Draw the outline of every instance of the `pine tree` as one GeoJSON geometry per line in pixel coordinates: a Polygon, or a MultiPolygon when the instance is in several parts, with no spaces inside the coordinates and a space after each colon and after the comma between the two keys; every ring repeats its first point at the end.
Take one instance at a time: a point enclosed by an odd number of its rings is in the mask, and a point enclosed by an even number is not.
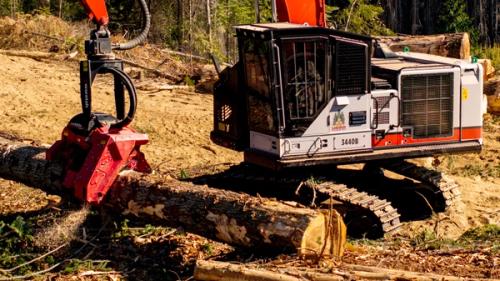
{"type": "Polygon", "coordinates": [[[347,0],[335,2],[337,7],[329,6],[329,15],[328,20],[331,26],[334,28],[351,32],[369,35],[391,35],[393,32],[385,26],[381,19],[381,16],[383,12],[383,8],[381,6],[372,4],[367,0],[347,0]]]}

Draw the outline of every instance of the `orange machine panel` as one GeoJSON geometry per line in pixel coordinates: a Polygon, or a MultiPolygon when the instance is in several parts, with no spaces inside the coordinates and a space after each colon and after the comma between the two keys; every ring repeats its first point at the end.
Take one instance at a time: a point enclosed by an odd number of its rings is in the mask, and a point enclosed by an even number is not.
{"type": "Polygon", "coordinates": [[[326,26],[325,11],[325,0],[276,0],[276,4],[278,17],[278,21],[287,22],[301,24],[307,23],[311,26],[319,26],[324,27],[326,26]]]}

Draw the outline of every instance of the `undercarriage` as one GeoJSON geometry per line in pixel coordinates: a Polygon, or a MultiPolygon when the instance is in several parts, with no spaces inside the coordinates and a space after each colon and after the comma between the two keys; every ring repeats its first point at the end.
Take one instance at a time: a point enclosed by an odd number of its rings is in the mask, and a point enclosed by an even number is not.
{"type": "Polygon", "coordinates": [[[350,236],[360,238],[379,238],[385,234],[394,232],[401,227],[403,221],[426,218],[434,213],[443,212],[455,202],[460,194],[457,184],[441,172],[423,167],[404,160],[397,159],[377,162],[369,162],[363,166],[321,166],[312,168],[288,169],[276,172],[249,164],[243,164],[234,166],[223,172],[213,175],[195,178],[194,182],[198,184],[206,184],[214,187],[245,192],[259,196],[275,198],[294,204],[300,204],[315,208],[327,209],[332,208],[342,214],[350,236]],[[387,175],[386,170],[397,175],[387,175]]]}

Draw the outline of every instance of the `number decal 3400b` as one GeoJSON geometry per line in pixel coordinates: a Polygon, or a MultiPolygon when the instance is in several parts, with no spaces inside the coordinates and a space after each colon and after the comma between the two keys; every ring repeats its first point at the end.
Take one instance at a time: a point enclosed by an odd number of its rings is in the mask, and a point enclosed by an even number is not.
{"type": "Polygon", "coordinates": [[[347,139],[342,139],[341,145],[343,146],[358,145],[359,143],[359,139],[357,138],[351,138],[347,139]]]}

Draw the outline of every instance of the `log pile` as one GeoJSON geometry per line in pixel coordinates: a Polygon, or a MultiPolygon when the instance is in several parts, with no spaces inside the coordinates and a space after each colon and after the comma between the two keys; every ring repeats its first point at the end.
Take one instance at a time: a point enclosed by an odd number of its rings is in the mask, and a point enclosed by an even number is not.
{"type": "MultiPolygon", "coordinates": [[[[175,227],[182,227],[187,231],[236,246],[249,248],[255,251],[296,252],[301,255],[327,255],[338,256],[342,254],[346,239],[345,226],[339,214],[335,212],[326,212],[293,206],[268,199],[254,197],[244,194],[199,186],[174,180],[164,180],[157,176],[148,176],[128,173],[118,178],[111,190],[106,205],[110,211],[121,213],[142,222],[146,221],[153,224],[175,227]]],[[[51,192],[63,192],[62,184],[63,170],[59,163],[45,161],[45,148],[33,146],[0,138],[0,177],[13,180],[51,192]]]]}
{"type": "Polygon", "coordinates": [[[384,36],[374,37],[377,41],[386,45],[393,51],[396,52],[403,51],[406,47],[412,52],[416,52],[460,59],[470,59],[471,53],[470,39],[468,33],[455,33],[451,34],[426,35],[404,36],[384,36]]]}
{"type": "Polygon", "coordinates": [[[478,61],[483,65],[484,75],[484,94],[486,97],[487,108],[487,112],[492,114],[499,115],[500,113],[500,77],[496,77],[495,69],[492,65],[491,60],[486,59],[478,61]]]}

